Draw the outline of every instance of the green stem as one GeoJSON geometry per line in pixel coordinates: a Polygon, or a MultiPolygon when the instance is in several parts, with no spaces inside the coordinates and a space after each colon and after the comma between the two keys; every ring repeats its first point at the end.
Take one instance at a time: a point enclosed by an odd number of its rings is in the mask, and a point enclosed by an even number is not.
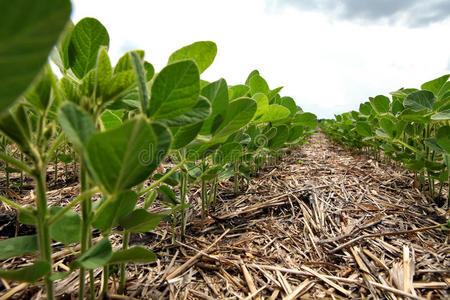
{"type": "MultiPolygon", "coordinates": [[[[120,266],[120,278],[118,292],[119,294],[123,294],[125,290],[126,282],[126,265],[125,263],[121,263],[120,266]]],[[[130,234],[127,230],[123,234],[123,243],[122,247],[124,251],[125,250],[128,249],[130,234]]]]}
{"type": "MultiPolygon", "coordinates": [[[[81,161],[80,174],[80,183],[81,195],[84,197],[80,197],[81,201],[81,213],[82,217],[81,236],[81,244],[80,255],[86,252],[89,247],[89,238],[91,234],[90,222],[91,212],[91,206],[90,195],[83,194],[88,190],[87,178],[87,174],[84,163],[81,161]]],[[[85,292],[85,269],[80,267],[79,274],[79,298],[84,300],[85,292]]]]}
{"type": "Polygon", "coordinates": [[[143,196],[149,192],[154,189],[165,180],[168,178],[180,168],[186,162],[183,160],[172,168],[170,171],[165,174],[160,178],[151,184],[150,186],[143,190],[138,193],[139,196],[143,196]]]}
{"type": "MultiPolygon", "coordinates": [[[[45,165],[41,165],[39,169],[43,170],[35,177],[36,185],[37,227],[37,231],[39,244],[39,248],[41,259],[47,262],[52,266],[52,256],[51,241],[49,231],[49,225],[47,222],[48,208],[46,194],[45,169],[45,165]]],[[[54,293],[53,284],[51,280],[52,271],[50,271],[44,278],[46,289],[47,299],[51,300],[54,299],[54,293]]]]}
{"type": "Polygon", "coordinates": [[[181,192],[180,190],[181,204],[182,208],[181,209],[181,238],[183,241],[185,237],[186,221],[186,206],[187,186],[187,175],[185,171],[181,172],[181,192]]]}
{"type": "Polygon", "coordinates": [[[237,194],[239,193],[239,163],[237,162],[235,163],[234,172],[234,193],[237,194]]]}
{"type": "Polygon", "coordinates": [[[106,264],[103,268],[103,285],[101,293],[101,299],[105,299],[108,293],[108,289],[109,275],[109,266],[107,265],[106,264]]]}
{"type": "Polygon", "coordinates": [[[207,192],[207,185],[206,180],[202,179],[201,182],[201,198],[202,204],[201,202],[202,212],[202,220],[204,220],[206,216],[206,210],[207,192]]]}

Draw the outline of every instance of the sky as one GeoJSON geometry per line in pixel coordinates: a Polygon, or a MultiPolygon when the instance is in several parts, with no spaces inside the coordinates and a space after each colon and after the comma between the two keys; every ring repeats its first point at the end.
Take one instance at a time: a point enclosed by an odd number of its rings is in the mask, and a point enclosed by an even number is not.
{"type": "Polygon", "coordinates": [[[73,18],[75,22],[85,17],[95,17],[105,25],[109,32],[111,42],[109,52],[114,62],[127,50],[141,49],[146,51],[146,59],[154,65],[157,71],[164,67],[171,53],[185,45],[202,40],[211,40],[217,43],[218,53],[214,63],[201,77],[206,80],[213,81],[224,77],[229,84],[243,83],[249,72],[257,68],[272,88],[284,86],[281,96],[291,96],[303,110],[315,113],[320,118],[329,118],[336,114],[351,110],[357,110],[361,102],[367,101],[368,97],[389,93],[402,87],[420,87],[421,83],[450,72],[450,0],[216,0],[73,0],[74,5],[73,18]]]}

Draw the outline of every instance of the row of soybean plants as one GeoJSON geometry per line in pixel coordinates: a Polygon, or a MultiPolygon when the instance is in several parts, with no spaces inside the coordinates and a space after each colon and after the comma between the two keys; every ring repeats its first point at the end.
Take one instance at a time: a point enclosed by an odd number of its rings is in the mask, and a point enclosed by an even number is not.
{"type": "MultiPolygon", "coordinates": [[[[12,91],[0,84],[1,109],[0,129],[3,136],[20,154],[0,153],[2,160],[33,179],[35,186],[35,205],[26,207],[1,195],[0,200],[18,211],[20,223],[36,226],[37,234],[12,238],[0,241],[0,260],[36,253],[40,255],[33,264],[14,270],[0,270],[0,277],[16,281],[45,282],[47,299],[54,299],[53,282],[79,271],[79,298],[107,295],[111,266],[119,266],[119,293],[125,290],[127,263],[153,262],[157,257],[151,250],[141,246],[129,247],[130,234],[152,231],[163,219],[171,219],[183,239],[190,207],[188,192],[193,184],[201,187],[202,217],[206,216],[210,205],[216,200],[218,181],[231,180],[237,193],[240,189],[240,184],[274,157],[282,155],[282,149],[303,142],[316,126],[316,116],[301,111],[292,98],[279,96],[281,88],[271,89],[258,71],[252,71],[244,84],[229,86],[224,79],[208,82],[200,79],[200,74],[212,64],[217,52],[216,45],[210,41],[197,42],[182,48],[171,54],[165,67],[157,73],[140,50],[126,52],[113,67],[108,54],[109,36],[105,27],[96,19],[84,18],[75,25],[69,22],[70,3],[63,1],[22,1],[3,7],[7,21],[0,21],[9,32],[7,41],[14,44],[5,51],[0,47],[0,54],[6,57],[12,91]],[[47,196],[48,165],[61,147],[69,147],[75,152],[79,168],[80,193],[64,207],[49,207],[47,196]],[[67,271],[52,265],[52,240],[68,246],[80,245],[67,271]],[[156,199],[161,199],[168,208],[158,213],[148,211],[156,199]],[[29,19],[15,21],[14,9],[33,11],[29,19]],[[108,237],[112,234],[121,234],[122,248],[114,250],[108,237]],[[101,292],[94,285],[94,269],[103,268],[101,292]],[[47,59],[50,50],[52,63],[61,75],[56,76],[47,59]],[[93,230],[101,233],[100,239],[93,239],[93,230]],[[168,171],[157,172],[162,163],[168,171]]],[[[0,72],[0,81],[6,77],[0,72]]]]}
{"type": "MultiPolygon", "coordinates": [[[[403,88],[391,93],[391,98],[381,95],[369,99],[369,101],[361,104],[358,111],[353,111],[334,116],[336,120],[324,120],[321,125],[322,129],[335,140],[349,146],[359,148],[370,151],[379,157],[382,152],[384,157],[400,163],[407,168],[413,171],[420,182],[421,189],[429,192],[431,197],[436,199],[441,197],[445,184],[449,185],[450,149],[450,75],[445,75],[420,85],[420,89],[412,88],[403,88]]],[[[446,208],[450,194],[449,187],[446,208]]]]}

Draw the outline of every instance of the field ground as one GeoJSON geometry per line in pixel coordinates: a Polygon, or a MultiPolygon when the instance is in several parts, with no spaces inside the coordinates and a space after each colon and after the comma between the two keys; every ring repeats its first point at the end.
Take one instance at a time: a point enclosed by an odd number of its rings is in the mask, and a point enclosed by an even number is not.
{"type": "MultiPolygon", "coordinates": [[[[161,225],[156,232],[132,237],[132,244],[144,244],[154,250],[159,257],[156,263],[129,267],[127,294],[131,298],[146,299],[294,299],[346,298],[397,299],[408,297],[412,299],[444,299],[449,297],[450,275],[450,250],[447,233],[441,230],[439,224],[445,222],[445,213],[413,188],[413,177],[406,171],[376,161],[364,155],[349,152],[330,142],[321,134],[315,134],[309,143],[298,150],[294,149],[273,167],[269,167],[252,180],[246,191],[236,197],[230,192],[231,186],[224,185],[220,191],[216,205],[210,211],[211,217],[203,223],[198,215],[192,216],[185,242],[172,241],[172,229],[169,224],[161,225]]],[[[11,287],[3,281],[0,287],[0,300],[10,295],[14,298],[38,298],[41,292],[38,288],[22,284],[11,287]]],[[[61,297],[76,293],[78,282],[77,273],[56,283],[56,293],[61,297]]],[[[55,245],[54,261],[60,270],[64,270],[78,249],[74,248],[62,251],[55,245]]],[[[68,201],[79,188],[75,186],[68,186],[48,193],[53,202],[68,201]]],[[[17,266],[27,262],[30,257],[2,262],[5,267],[17,266]]],[[[112,298],[127,299],[116,294],[115,283],[110,287],[112,298]]],[[[199,191],[192,190],[191,200],[195,202],[199,197],[199,191]]],[[[118,234],[111,238],[120,247],[120,239],[118,234]]],[[[96,277],[100,285],[101,272],[97,271],[96,277]]]]}

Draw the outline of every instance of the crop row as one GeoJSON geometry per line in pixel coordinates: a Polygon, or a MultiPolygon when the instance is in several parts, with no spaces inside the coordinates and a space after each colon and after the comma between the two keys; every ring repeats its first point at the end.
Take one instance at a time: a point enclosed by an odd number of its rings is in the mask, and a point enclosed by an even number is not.
{"type": "Polygon", "coordinates": [[[84,18],[75,25],[69,22],[70,2],[59,0],[21,0],[11,4],[2,1],[0,7],[0,125],[2,150],[0,156],[7,172],[17,171],[34,180],[35,205],[26,206],[0,195],[1,201],[17,210],[19,222],[36,226],[37,234],[17,237],[0,241],[0,260],[37,253],[39,258],[32,264],[15,270],[0,270],[0,277],[14,281],[45,282],[47,299],[54,299],[53,282],[79,271],[79,298],[95,297],[94,269],[103,268],[102,296],[107,294],[110,266],[119,265],[119,292],[125,290],[127,262],[142,263],[154,261],[157,257],[151,250],[141,246],[128,247],[130,234],[152,231],[162,220],[169,220],[180,229],[178,235],[183,239],[190,208],[189,193],[191,184],[201,186],[201,216],[206,217],[210,205],[215,203],[219,181],[231,180],[236,194],[240,191],[242,183],[270,160],[282,154],[282,149],[304,142],[316,127],[316,116],[301,110],[292,98],[280,96],[281,87],[272,90],[258,71],[251,72],[244,84],[230,85],[223,79],[212,82],[202,81],[200,75],[213,63],[217,50],[216,45],[209,41],[197,42],[179,49],[170,55],[166,66],[157,73],[142,50],[128,51],[113,66],[108,55],[109,35],[105,27],[96,19],[84,18]],[[80,193],[65,206],[48,206],[48,166],[67,150],[73,152],[79,168],[80,193]],[[69,270],[59,271],[52,263],[52,240],[67,246],[80,244],[80,250],[70,263],[69,270]],[[113,233],[122,235],[122,248],[114,250],[108,237],[113,233]],[[154,213],[149,210],[156,199],[160,199],[167,209],[154,213]],[[93,239],[93,230],[101,233],[102,239],[93,239]],[[84,279],[89,273],[89,293],[84,279]],[[28,19],[19,17],[24,11],[29,13],[28,19]],[[47,60],[51,51],[52,66],[47,60]],[[167,170],[161,171],[162,164],[167,170]]]}
{"type": "MultiPolygon", "coordinates": [[[[431,198],[440,199],[446,182],[449,186],[450,149],[450,75],[445,75],[422,84],[420,89],[410,88],[403,88],[391,93],[391,98],[381,95],[369,99],[369,101],[361,104],[359,110],[336,115],[334,120],[324,120],[321,124],[322,129],[335,140],[349,146],[364,149],[370,149],[378,158],[382,152],[385,157],[401,164],[408,169],[414,172],[422,190],[429,192],[431,198]]],[[[450,192],[449,188],[446,206],[448,207],[450,192]]]]}

